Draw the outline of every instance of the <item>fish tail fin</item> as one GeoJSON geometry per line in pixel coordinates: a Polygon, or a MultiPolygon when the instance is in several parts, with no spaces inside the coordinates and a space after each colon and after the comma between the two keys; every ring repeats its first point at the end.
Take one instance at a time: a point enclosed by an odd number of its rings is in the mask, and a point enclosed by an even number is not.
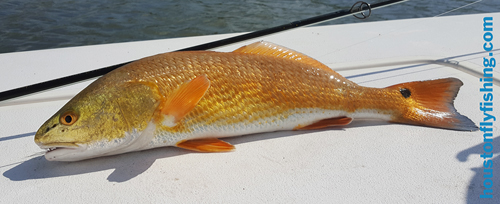
{"type": "Polygon", "coordinates": [[[475,131],[479,128],[467,117],[458,113],[453,104],[453,102],[460,88],[464,84],[459,79],[453,78],[447,78],[443,79],[424,81],[408,82],[387,87],[387,89],[395,89],[400,92],[406,106],[401,112],[400,116],[395,118],[392,122],[403,123],[435,127],[449,129],[467,131],[475,131]]]}

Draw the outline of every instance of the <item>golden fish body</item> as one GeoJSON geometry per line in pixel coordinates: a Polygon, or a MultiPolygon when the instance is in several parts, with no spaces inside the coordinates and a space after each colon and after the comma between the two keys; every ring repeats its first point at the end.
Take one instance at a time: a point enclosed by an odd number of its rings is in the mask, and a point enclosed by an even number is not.
{"type": "Polygon", "coordinates": [[[422,125],[461,130],[477,130],[472,121],[456,112],[452,103],[462,83],[454,78],[400,84],[385,88],[362,87],[346,79],[318,61],[295,51],[268,42],[258,42],[229,53],[201,51],[167,53],[145,58],[119,68],[95,81],[71,100],[39,129],[34,140],[42,148],[50,150],[45,154],[48,160],[72,161],[164,146],[174,146],[199,151],[211,152],[233,150],[233,146],[216,138],[280,130],[313,129],[336,125],[346,125],[354,118],[376,118],[394,122],[422,125]]]}

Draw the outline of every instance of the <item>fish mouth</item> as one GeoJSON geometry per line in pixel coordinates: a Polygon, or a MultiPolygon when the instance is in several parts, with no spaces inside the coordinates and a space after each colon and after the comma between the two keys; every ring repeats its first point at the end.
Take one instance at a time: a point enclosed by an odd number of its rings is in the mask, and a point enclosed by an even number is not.
{"type": "Polygon", "coordinates": [[[40,148],[41,148],[46,150],[45,154],[45,158],[50,161],[72,161],[66,159],[71,158],[75,155],[87,149],[85,145],[81,145],[74,143],[49,143],[47,144],[39,144],[40,148]]]}
{"type": "Polygon", "coordinates": [[[65,147],[49,147],[47,148],[41,148],[44,149],[48,150],[45,152],[47,153],[52,152],[57,150],[66,149],[76,149],[72,147],[71,148],[65,147]]]}
{"type": "Polygon", "coordinates": [[[38,144],[40,148],[45,149],[49,152],[54,151],[58,149],[65,149],[69,148],[70,149],[74,149],[79,147],[80,146],[74,143],[69,143],[63,142],[65,143],[52,143],[42,144],[38,144]]]}

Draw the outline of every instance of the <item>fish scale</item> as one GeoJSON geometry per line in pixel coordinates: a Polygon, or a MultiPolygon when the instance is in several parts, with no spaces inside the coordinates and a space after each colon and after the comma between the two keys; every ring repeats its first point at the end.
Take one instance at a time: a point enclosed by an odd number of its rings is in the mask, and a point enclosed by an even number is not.
{"type": "MultiPolygon", "coordinates": [[[[174,89],[181,84],[199,75],[206,75],[211,82],[211,86],[206,95],[198,104],[191,113],[185,116],[185,123],[174,128],[160,126],[158,132],[192,132],[195,124],[204,124],[196,127],[201,128],[213,125],[241,124],[246,125],[261,120],[261,124],[284,119],[290,114],[300,113],[300,111],[290,111],[288,110],[314,108],[335,110],[344,108],[348,103],[336,103],[332,104],[330,99],[343,98],[335,89],[341,85],[345,85],[341,82],[353,83],[342,77],[335,76],[332,71],[323,70],[287,59],[256,55],[208,52],[193,52],[191,53],[170,53],[156,56],[142,60],[142,66],[138,66],[133,63],[117,71],[126,72],[143,68],[142,74],[135,74],[133,80],[139,80],[153,82],[158,81],[158,87],[161,91],[174,89]],[[157,73],[153,75],[145,75],[154,69],[157,73]],[[228,73],[223,76],[219,73],[228,73]],[[178,69],[182,66],[186,69],[178,69]],[[252,71],[258,68],[258,72],[252,71]]],[[[169,92],[164,91],[164,95],[169,95],[169,92]]]]}
{"type": "MultiPolygon", "coordinates": [[[[205,74],[211,81],[211,88],[207,93],[208,97],[202,99],[193,113],[185,117],[196,123],[202,121],[207,117],[214,117],[216,112],[223,112],[220,117],[245,117],[244,112],[256,112],[265,116],[275,115],[280,111],[298,108],[316,107],[330,109],[338,108],[340,104],[332,104],[324,99],[343,98],[335,89],[337,85],[348,80],[342,77],[338,82],[338,75],[331,79],[332,73],[287,60],[265,59],[261,56],[255,55],[239,55],[235,56],[230,53],[202,52],[198,53],[172,53],[156,56],[151,59],[145,59],[142,63],[155,62],[162,62],[141,66],[145,70],[142,75],[136,74],[136,79],[147,81],[153,79],[158,82],[159,90],[171,90],[180,84],[199,75],[205,74]],[[233,106],[228,111],[226,106],[220,103],[224,98],[229,99],[233,106]],[[197,107],[206,113],[202,118],[196,112],[197,107]],[[280,105],[283,108],[272,112],[267,110],[280,105]],[[260,73],[256,75],[252,70],[256,67],[260,68],[260,73]],[[156,75],[148,75],[148,70],[156,70],[156,75]],[[216,73],[228,73],[224,78],[216,73]],[[247,109],[253,104],[259,109],[247,109]],[[274,83],[261,83],[262,79],[274,83]],[[189,68],[189,72],[178,67],[189,68]],[[329,92],[319,91],[325,89],[330,89],[329,92]],[[260,63],[268,66],[259,67],[260,63]],[[215,105],[208,109],[208,104],[215,105]],[[192,118],[199,118],[198,120],[192,120],[192,118]],[[165,67],[160,69],[158,65],[165,67]],[[236,96],[229,93],[237,93],[236,96]],[[261,93],[269,93],[267,94],[257,95],[261,93]],[[313,96],[307,93],[315,93],[313,96]],[[290,100],[297,103],[289,103],[290,100]],[[173,66],[169,64],[175,62],[173,66]],[[272,80],[278,78],[282,80],[272,80]],[[272,101],[276,103],[267,103],[272,101]]],[[[132,64],[125,69],[118,70],[125,72],[131,69],[138,69],[132,64]]],[[[363,94],[369,98],[377,93],[363,94]]],[[[165,91],[165,96],[169,93],[165,91]]],[[[238,120],[234,122],[242,122],[238,120]]]]}

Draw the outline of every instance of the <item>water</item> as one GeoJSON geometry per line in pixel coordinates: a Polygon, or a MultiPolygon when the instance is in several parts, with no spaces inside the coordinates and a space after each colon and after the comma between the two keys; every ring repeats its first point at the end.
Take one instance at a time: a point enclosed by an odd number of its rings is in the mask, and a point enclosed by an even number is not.
{"type": "MultiPolygon", "coordinates": [[[[181,1],[167,0],[159,1],[119,0],[114,1],[98,0],[2,0],[0,4],[0,53],[110,43],[205,35],[259,30],[335,11],[349,8],[357,0],[339,0],[335,1],[321,0],[301,1],[265,0],[243,1],[208,0],[185,0],[181,1]]],[[[425,17],[431,17],[475,1],[476,0],[412,0],[398,5],[374,10],[371,17],[365,20],[359,20],[353,17],[348,17],[320,24],[338,24],[425,17]]],[[[500,0],[485,0],[473,5],[446,15],[458,15],[494,12],[500,12],[500,0]]],[[[365,0],[370,3],[381,2],[375,1],[365,0]]]]}

